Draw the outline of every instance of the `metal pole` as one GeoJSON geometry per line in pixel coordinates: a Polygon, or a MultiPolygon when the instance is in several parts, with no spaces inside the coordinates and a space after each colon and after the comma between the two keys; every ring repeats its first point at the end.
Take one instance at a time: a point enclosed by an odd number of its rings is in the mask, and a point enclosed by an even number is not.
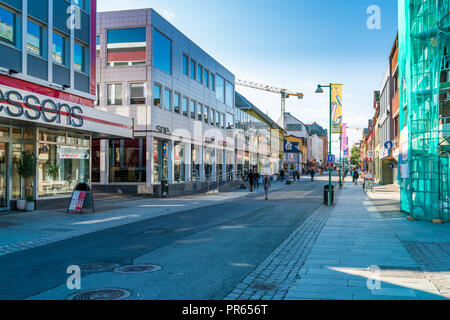
{"type": "Polygon", "coordinates": [[[340,134],[340,142],[339,153],[340,159],[339,164],[340,162],[339,180],[339,188],[342,189],[342,178],[341,180],[343,167],[342,162],[342,131],[340,134]]]}
{"type": "MultiPolygon", "coordinates": [[[[329,155],[333,154],[332,153],[332,143],[331,141],[332,137],[331,133],[332,123],[332,85],[330,82],[330,95],[329,114],[329,155]]],[[[331,170],[329,170],[329,179],[328,198],[328,206],[332,206],[332,185],[331,170]]]]}

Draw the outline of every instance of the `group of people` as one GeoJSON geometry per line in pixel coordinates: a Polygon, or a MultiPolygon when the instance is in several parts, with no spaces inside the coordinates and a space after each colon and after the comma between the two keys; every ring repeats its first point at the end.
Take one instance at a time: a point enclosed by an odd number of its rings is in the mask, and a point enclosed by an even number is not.
{"type": "Polygon", "coordinates": [[[253,192],[254,188],[258,189],[261,181],[263,185],[265,192],[265,200],[268,200],[268,196],[269,190],[271,186],[270,181],[270,179],[268,175],[264,175],[262,178],[262,182],[261,180],[261,176],[256,170],[254,171],[250,171],[246,177],[246,181],[248,181],[249,185],[249,192],[253,192]]]}
{"type": "Polygon", "coordinates": [[[360,173],[363,180],[363,187],[364,191],[372,191],[373,189],[373,185],[374,179],[373,175],[369,169],[367,172],[362,171],[359,169],[354,168],[352,174],[353,181],[356,185],[358,184],[358,180],[360,177],[360,173]]]}

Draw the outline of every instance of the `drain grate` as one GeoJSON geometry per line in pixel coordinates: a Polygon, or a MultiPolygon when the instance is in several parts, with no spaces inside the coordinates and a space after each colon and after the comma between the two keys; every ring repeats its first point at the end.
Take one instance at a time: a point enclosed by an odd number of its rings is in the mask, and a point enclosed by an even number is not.
{"type": "Polygon", "coordinates": [[[68,296],[66,300],[120,300],[125,299],[131,295],[130,291],[124,289],[110,288],[103,289],[90,290],[81,292],[68,296]]]}
{"type": "Polygon", "coordinates": [[[140,265],[132,265],[120,267],[115,269],[114,272],[119,273],[127,274],[134,273],[132,274],[143,273],[148,273],[158,271],[162,269],[163,268],[157,265],[147,264],[142,264],[140,265]]]}
{"type": "Polygon", "coordinates": [[[146,234],[164,234],[171,233],[175,232],[175,230],[165,229],[157,229],[155,230],[150,230],[143,232],[146,234]]]}
{"type": "Polygon", "coordinates": [[[279,285],[280,284],[274,283],[270,283],[256,282],[251,285],[251,288],[256,290],[263,291],[272,291],[278,289],[279,285]]]}
{"type": "Polygon", "coordinates": [[[118,267],[119,265],[114,263],[102,262],[98,262],[94,263],[89,263],[81,265],[80,268],[82,271],[89,272],[99,272],[112,270],[118,267]]]}

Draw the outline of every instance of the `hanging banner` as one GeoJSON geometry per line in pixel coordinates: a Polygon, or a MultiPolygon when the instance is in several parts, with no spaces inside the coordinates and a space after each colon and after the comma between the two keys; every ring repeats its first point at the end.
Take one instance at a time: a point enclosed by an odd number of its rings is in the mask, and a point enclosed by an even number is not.
{"type": "Polygon", "coordinates": [[[343,85],[339,84],[332,84],[331,87],[332,121],[331,129],[331,133],[341,133],[342,131],[342,89],[343,85]]]}
{"type": "Polygon", "coordinates": [[[347,148],[347,140],[348,142],[347,135],[347,124],[342,124],[341,144],[341,151],[345,151],[347,148]]]}

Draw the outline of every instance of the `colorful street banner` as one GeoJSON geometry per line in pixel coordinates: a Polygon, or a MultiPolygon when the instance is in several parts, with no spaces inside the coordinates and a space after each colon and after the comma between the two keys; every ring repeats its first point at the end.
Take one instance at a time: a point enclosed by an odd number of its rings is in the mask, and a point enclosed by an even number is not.
{"type": "Polygon", "coordinates": [[[342,89],[343,85],[339,84],[333,84],[332,83],[331,88],[332,120],[331,133],[341,133],[342,131],[342,89]]]}
{"type": "Polygon", "coordinates": [[[343,151],[347,149],[347,140],[348,142],[347,135],[347,124],[342,124],[341,142],[341,151],[343,151]]]}

